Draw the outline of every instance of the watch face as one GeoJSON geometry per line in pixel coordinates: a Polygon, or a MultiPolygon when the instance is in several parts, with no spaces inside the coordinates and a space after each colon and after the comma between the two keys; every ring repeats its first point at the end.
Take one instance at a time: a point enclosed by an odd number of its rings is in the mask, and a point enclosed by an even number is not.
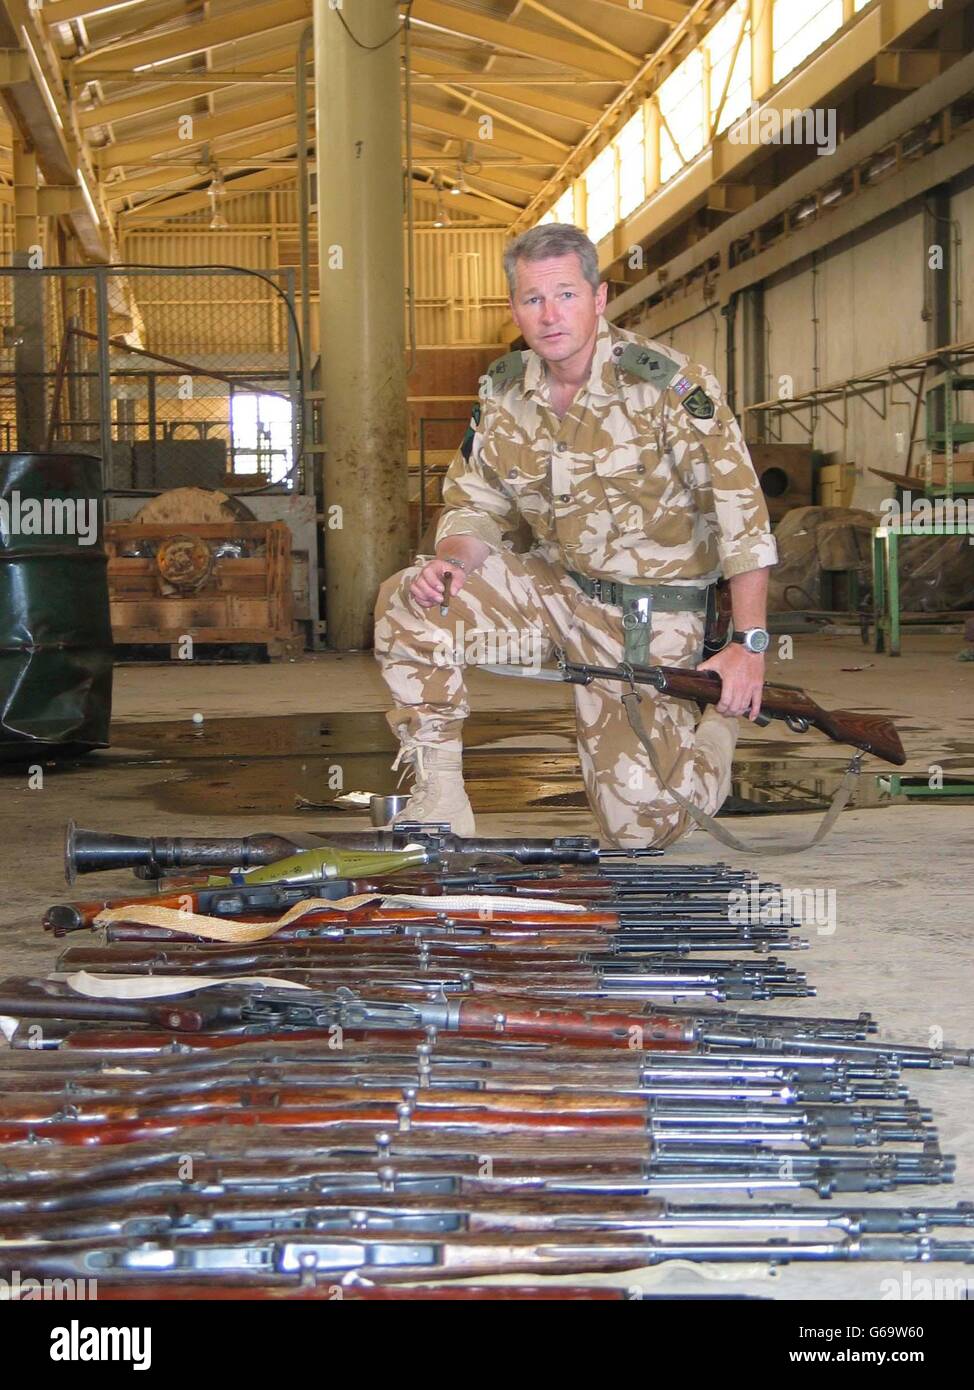
{"type": "Polygon", "coordinates": [[[765,629],[753,629],[747,634],[746,643],[747,648],[756,653],[762,653],[766,651],[770,644],[770,635],[765,629]]]}

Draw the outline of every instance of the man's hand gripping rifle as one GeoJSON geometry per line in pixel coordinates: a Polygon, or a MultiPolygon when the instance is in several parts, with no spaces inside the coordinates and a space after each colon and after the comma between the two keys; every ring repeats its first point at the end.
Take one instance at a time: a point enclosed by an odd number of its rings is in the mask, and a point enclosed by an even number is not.
{"type": "MultiPolygon", "coordinates": [[[[843,710],[825,711],[805,692],[798,687],[767,682],[763,687],[761,708],[755,722],[764,726],[774,719],[782,719],[793,732],[803,733],[813,726],[835,742],[847,744],[898,766],[905,764],[906,755],[894,724],[887,718],[843,710]]],[[[633,690],[640,685],[651,686],[659,692],[674,698],[696,701],[699,705],[717,705],[721,699],[722,683],[719,674],[710,670],[630,664],[608,667],[568,661],[562,651],[556,651],[557,668],[537,671],[513,666],[486,665],[484,669],[497,674],[562,681],[578,685],[587,685],[597,681],[617,681],[633,690]]]]}

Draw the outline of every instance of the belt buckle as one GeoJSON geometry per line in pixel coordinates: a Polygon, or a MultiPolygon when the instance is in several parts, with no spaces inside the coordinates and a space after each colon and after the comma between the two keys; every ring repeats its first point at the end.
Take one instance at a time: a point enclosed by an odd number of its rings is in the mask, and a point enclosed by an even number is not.
{"type": "Polygon", "coordinates": [[[602,602],[602,581],[598,579],[594,579],[591,581],[593,588],[593,597],[597,602],[602,602]]]}
{"type": "Polygon", "coordinates": [[[624,609],[622,622],[625,630],[632,630],[640,626],[644,626],[650,623],[652,615],[652,603],[648,597],[641,597],[630,601],[628,606],[623,605],[624,609]]]}

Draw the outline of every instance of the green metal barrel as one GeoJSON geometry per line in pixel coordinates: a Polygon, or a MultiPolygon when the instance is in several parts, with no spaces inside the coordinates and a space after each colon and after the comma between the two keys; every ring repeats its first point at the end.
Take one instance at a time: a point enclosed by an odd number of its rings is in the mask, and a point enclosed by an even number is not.
{"type": "Polygon", "coordinates": [[[100,459],[89,455],[65,453],[0,453],[0,758],[6,760],[81,752],[108,745],[112,690],[113,652],[103,531],[103,506],[100,459]]]}

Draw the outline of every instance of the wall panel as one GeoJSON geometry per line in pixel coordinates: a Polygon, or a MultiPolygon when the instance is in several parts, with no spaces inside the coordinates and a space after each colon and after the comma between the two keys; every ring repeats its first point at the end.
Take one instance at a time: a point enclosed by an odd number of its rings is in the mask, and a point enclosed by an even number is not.
{"type": "MultiPolygon", "coordinates": [[[[780,395],[790,385],[796,395],[927,351],[924,286],[927,251],[922,210],[913,204],[888,222],[823,256],[767,284],[765,295],[769,397],[780,395]]],[[[813,424],[813,446],[856,465],[855,505],[876,506],[889,492],[889,485],[868,471],[873,468],[903,472],[912,420],[912,401],[901,386],[888,393],[884,416],[881,395],[849,400],[844,424],[822,406],[812,418],[804,411],[802,421],[813,424]]],[[[808,433],[793,422],[785,421],[782,433],[785,442],[808,443],[808,433]]],[[[914,468],[919,467],[922,446],[914,446],[914,468]]],[[[829,406],[841,418],[841,402],[829,406]]]]}
{"type": "Polygon", "coordinates": [[[495,344],[499,342],[501,326],[509,319],[507,286],[502,267],[502,255],[507,236],[501,229],[417,228],[414,233],[416,319],[417,341],[425,346],[495,344]]]}

